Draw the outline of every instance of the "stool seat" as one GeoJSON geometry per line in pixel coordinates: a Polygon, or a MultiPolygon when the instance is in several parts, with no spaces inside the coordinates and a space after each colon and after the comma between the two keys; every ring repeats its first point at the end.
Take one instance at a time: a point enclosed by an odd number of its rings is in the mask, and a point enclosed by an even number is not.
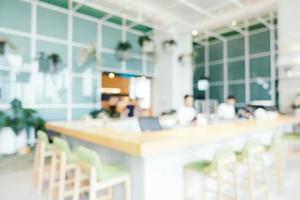
{"type": "Polygon", "coordinates": [[[199,161],[191,163],[187,165],[186,164],[186,169],[188,169],[196,171],[203,174],[207,175],[215,171],[214,170],[214,169],[211,161],[202,160],[204,161],[199,161]]]}
{"type": "Polygon", "coordinates": [[[84,161],[95,167],[95,168],[97,175],[97,179],[102,181],[107,180],[118,177],[122,176],[126,176],[130,175],[129,171],[119,166],[102,163],[97,152],[91,150],[83,147],[79,147],[76,155],[76,159],[83,161],[84,161]]]}
{"type": "Polygon", "coordinates": [[[300,142],[300,133],[286,133],[288,134],[284,134],[282,137],[284,140],[297,141],[299,140],[300,142]]]}

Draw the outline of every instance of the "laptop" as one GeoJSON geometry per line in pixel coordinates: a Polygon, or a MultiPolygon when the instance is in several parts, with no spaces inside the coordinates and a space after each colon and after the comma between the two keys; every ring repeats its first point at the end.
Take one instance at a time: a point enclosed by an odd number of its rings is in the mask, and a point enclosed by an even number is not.
{"type": "Polygon", "coordinates": [[[140,117],[139,119],[138,117],[139,124],[141,131],[157,131],[162,130],[158,117],[140,117]]]}

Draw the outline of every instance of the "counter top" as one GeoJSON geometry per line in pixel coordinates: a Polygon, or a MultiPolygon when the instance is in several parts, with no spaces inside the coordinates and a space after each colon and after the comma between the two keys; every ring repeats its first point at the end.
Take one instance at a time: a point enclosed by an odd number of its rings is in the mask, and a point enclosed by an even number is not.
{"type": "Polygon", "coordinates": [[[140,133],[116,130],[108,128],[103,128],[98,120],[65,121],[57,122],[46,122],[46,128],[48,129],[70,137],[96,144],[132,155],[142,157],[161,153],[185,148],[203,144],[233,137],[238,137],[252,132],[256,132],[288,125],[300,123],[300,118],[292,116],[280,116],[276,119],[268,122],[244,121],[240,121],[209,125],[205,127],[192,127],[158,131],[154,132],[140,133]]]}

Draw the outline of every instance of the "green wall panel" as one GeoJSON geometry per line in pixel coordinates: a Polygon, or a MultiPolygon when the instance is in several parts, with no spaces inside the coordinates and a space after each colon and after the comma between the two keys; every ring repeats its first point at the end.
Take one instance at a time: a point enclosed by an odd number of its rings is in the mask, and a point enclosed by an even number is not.
{"type": "Polygon", "coordinates": [[[15,51],[9,48],[6,48],[7,52],[14,54],[17,54],[21,56],[23,60],[24,63],[31,63],[31,55],[30,51],[31,43],[30,39],[26,37],[22,37],[9,34],[4,34],[0,33],[0,36],[4,36],[6,37],[16,46],[17,50],[18,51],[15,51]]]}
{"type": "Polygon", "coordinates": [[[82,119],[89,114],[90,111],[94,110],[94,108],[72,108],[72,118],[73,120],[77,120],[82,119]]]}
{"type": "Polygon", "coordinates": [[[87,61],[87,62],[81,65],[79,64],[79,60],[81,49],[82,48],[77,47],[73,47],[73,62],[72,66],[73,68],[73,72],[77,73],[81,73],[88,69],[92,69],[90,70],[95,71],[96,69],[96,61],[94,60],[87,61]]]}
{"type": "Polygon", "coordinates": [[[12,91],[11,90],[11,86],[10,73],[6,71],[0,70],[0,91],[1,89],[0,103],[9,103],[12,99],[11,95],[12,91]]]}
{"type": "Polygon", "coordinates": [[[127,70],[130,71],[139,72],[143,72],[143,63],[141,59],[131,58],[130,58],[127,63],[127,70]]]}
{"type": "Polygon", "coordinates": [[[65,68],[67,65],[67,47],[66,45],[58,44],[50,42],[48,42],[41,40],[37,40],[37,53],[43,52],[47,54],[48,55],[54,53],[59,54],[62,60],[62,64],[65,68]]]}
{"type": "Polygon", "coordinates": [[[223,88],[224,90],[223,86],[210,86],[209,89],[209,93],[210,91],[209,95],[210,99],[213,99],[218,100],[219,104],[220,103],[224,101],[224,93],[223,88]]]}
{"type": "Polygon", "coordinates": [[[117,59],[115,54],[109,53],[104,53],[103,51],[102,56],[102,66],[107,67],[105,68],[120,69],[122,68],[122,64],[120,60],[117,59]]]}
{"type": "Polygon", "coordinates": [[[78,17],[74,17],[73,20],[73,41],[81,43],[90,44],[96,44],[97,40],[97,23],[89,21],[83,19],[78,17]]]}
{"type": "Polygon", "coordinates": [[[209,68],[209,79],[212,83],[213,82],[223,81],[223,64],[212,64],[214,65],[210,65],[209,68]]]}
{"type": "Polygon", "coordinates": [[[254,34],[250,34],[249,38],[250,46],[250,54],[266,52],[270,51],[270,35],[269,31],[265,31],[263,32],[256,33],[254,34]]]}
{"type": "MultiPolygon", "coordinates": [[[[269,100],[271,99],[271,95],[269,93],[269,89],[267,89],[263,88],[263,86],[256,83],[251,83],[250,88],[250,97],[251,101],[258,100],[269,100]]],[[[270,85],[270,82],[269,83],[270,85]]]]}
{"type": "Polygon", "coordinates": [[[271,60],[269,56],[265,57],[254,58],[250,59],[250,76],[251,78],[262,77],[270,77],[271,75],[271,60]]]}
{"type": "Polygon", "coordinates": [[[31,28],[31,6],[29,3],[23,2],[19,0],[0,0],[0,27],[3,27],[17,30],[21,31],[30,32],[31,28]]]}
{"type": "Polygon", "coordinates": [[[102,28],[102,43],[103,47],[113,49],[115,49],[120,41],[122,40],[122,35],[121,30],[113,28],[112,28],[108,26],[103,25],[102,28]]]}
{"type": "Polygon", "coordinates": [[[62,39],[67,39],[68,18],[66,14],[54,11],[54,10],[47,9],[42,7],[38,7],[37,12],[37,32],[38,34],[57,38],[62,39]]]}
{"type": "Polygon", "coordinates": [[[245,103],[245,84],[229,84],[228,90],[228,94],[230,95],[234,95],[236,97],[237,103],[245,103]]]}
{"type": "Polygon", "coordinates": [[[195,83],[200,79],[205,77],[205,68],[203,67],[197,67],[194,72],[194,81],[195,83]]]}
{"type": "Polygon", "coordinates": [[[72,86],[73,84],[72,91],[72,102],[75,103],[96,103],[96,99],[97,83],[95,79],[91,80],[93,81],[86,81],[88,82],[84,83],[84,78],[82,78],[74,77],[73,79],[72,86]],[[85,91],[85,87],[89,87],[90,90],[91,88],[92,93],[91,93],[86,90],[85,91]],[[86,84],[88,85],[83,85],[86,84]]]}
{"type": "Polygon", "coordinates": [[[127,38],[128,42],[132,45],[132,49],[129,51],[132,53],[138,54],[142,54],[142,49],[138,43],[139,36],[135,34],[131,33],[127,33],[127,38]]]}
{"type": "Polygon", "coordinates": [[[201,63],[205,63],[205,48],[201,46],[196,46],[198,47],[194,49],[194,53],[196,53],[196,58],[195,62],[200,64],[201,63]]]}
{"type": "Polygon", "coordinates": [[[38,114],[46,120],[48,121],[49,119],[49,121],[54,120],[66,120],[67,118],[67,109],[59,108],[45,108],[41,109],[38,109],[38,114]]]}
{"type": "Polygon", "coordinates": [[[230,62],[228,64],[228,80],[241,80],[245,78],[245,64],[244,60],[240,61],[230,62]]]}
{"type": "Polygon", "coordinates": [[[233,40],[228,40],[228,57],[230,58],[244,56],[244,39],[242,36],[241,38],[231,39],[233,40]]]}
{"type": "Polygon", "coordinates": [[[221,42],[216,42],[218,43],[213,43],[209,45],[209,59],[210,61],[214,61],[223,59],[223,43],[221,42]]]}

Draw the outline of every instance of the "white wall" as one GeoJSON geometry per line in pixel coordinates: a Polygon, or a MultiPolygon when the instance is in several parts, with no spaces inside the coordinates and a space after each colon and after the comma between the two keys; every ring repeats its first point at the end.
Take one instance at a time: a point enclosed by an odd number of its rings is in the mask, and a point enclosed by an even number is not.
{"type": "Polygon", "coordinates": [[[179,55],[184,54],[188,54],[192,52],[192,36],[189,34],[185,35],[167,34],[159,32],[155,32],[154,36],[155,38],[157,49],[157,60],[155,68],[156,69],[154,78],[153,79],[153,110],[155,115],[159,114],[164,111],[167,111],[171,109],[178,109],[183,103],[183,96],[186,94],[192,94],[192,85],[193,71],[192,62],[190,61],[184,64],[179,63],[178,60],[179,55]],[[171,52],[167,52],[162,49],[162,42],[167,39],[174,39],[177,43],[177,47],[172,50],[171,52]]]}
{"type": "Polygon", "coordinates": [[[300,72],[300,21],[299,23],[300,15],[299,9],[300,7],[300,0],[280,0],[278,4],[278,16],[279,22],[278,26],[279,38],[279,58],[278,62],[280,83],[279,86],[280,100],[280,111],[285,112],[291,113],[292,111],[291,105],[294,98],[296,94],[300,92],[300,74],[297,75],[297,71],[300,72]],[[294,70],[287,74],[289,68],[294,70]]]}

